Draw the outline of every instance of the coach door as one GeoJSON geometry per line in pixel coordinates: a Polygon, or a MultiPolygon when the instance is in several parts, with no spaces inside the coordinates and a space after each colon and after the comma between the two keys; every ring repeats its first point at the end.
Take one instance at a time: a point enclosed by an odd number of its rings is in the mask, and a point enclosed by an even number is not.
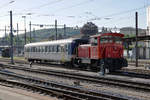
{"type": "Polygon", "coordinates": [[[61,45],[61,61],[64,62],[65,62],[65,45],[61,45]]]}

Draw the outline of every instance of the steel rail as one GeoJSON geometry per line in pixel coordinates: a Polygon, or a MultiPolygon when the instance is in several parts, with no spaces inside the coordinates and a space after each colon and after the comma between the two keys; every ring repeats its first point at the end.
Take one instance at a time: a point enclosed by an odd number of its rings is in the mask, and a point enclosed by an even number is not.
{"type": "Polygon", "coordinates": [[[111,85],[124,88],[127,88],[139,90],[150,92],[150,83],[148,83],[136,82],[127,80],[119,79],[104,77],[92,76],[86,75],[75,73],[66,72],[62,71],[49,70],[33,69],[28,68],[11,66],[7,66],[7,67],[5,65],[5,69],[6,68],[21,70],[32,72],[42,74],[57,76],[59,77],[75,79],[84,81],[93,82],[98,84],[102,84],[111,85]]]}
{"type": "MultiPolygon", "coordinates": [[[[118,94],[119,95],[115,94],[115,96],[113,93],[100,91],[94,91],[86,89],[84,89],[77,87],[66,85],[58,83],[52,82],[37,78],[33,77],[35,78],[28,76],[29,77],[18,74],[16,74],[0,71],[0,74],[12,77],[16,77],[15,78],[24,80],[28,83],[31,83],[37,86],[38,84],[38,86],[42,86],[42,88],[45,87],[43,88],[49,89],[54,91],[63,93],[69,95],[71,95],[72,97],[72,95],[78,98],[93,100],[111,100],[109,99],[114,100],[128,100],[133,98],[125,96],[118,94]]],[[[133,99],[138,100],[139,99],[135,98],[133,99]]]]}

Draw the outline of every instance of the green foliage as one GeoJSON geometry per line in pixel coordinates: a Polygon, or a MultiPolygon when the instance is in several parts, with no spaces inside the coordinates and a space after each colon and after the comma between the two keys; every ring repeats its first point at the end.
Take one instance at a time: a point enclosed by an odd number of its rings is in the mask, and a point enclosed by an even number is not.
{"type": "Polygon", "coordinates": [[[125,34],[124,38],[136,37],[135,36],[137,35],[133,34],[125,34]]]}
{"type": "Polygon", "coordinates": [[[88,23],[84,24],[80,31],[82,34],[87,35],[92,35],[98,33],[98,28],[95,24],[91,22],[86,22],[88,23]]]}

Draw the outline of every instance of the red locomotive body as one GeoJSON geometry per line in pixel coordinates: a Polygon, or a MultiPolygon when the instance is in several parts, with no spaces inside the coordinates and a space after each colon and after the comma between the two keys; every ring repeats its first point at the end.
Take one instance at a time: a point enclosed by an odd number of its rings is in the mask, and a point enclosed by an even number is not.
{"type": "Polygon", "coordinates": [[[97,68],[101,66],[101,62],[103,59],[106,68],[110,71],[115,71],[113,70],[121,69],[123,67],[127,66],[127,62],[123,57],[123,48],[122,39],[124,36],[123,34],[119,33],[103,33],[105,34],[95,35],[90,37],[90,44],[84,45],[80,45],[78,48],[78,56],[76,60],[78,60],[78,65],[87,65],[87,64],[93,69],[97,68]]]}

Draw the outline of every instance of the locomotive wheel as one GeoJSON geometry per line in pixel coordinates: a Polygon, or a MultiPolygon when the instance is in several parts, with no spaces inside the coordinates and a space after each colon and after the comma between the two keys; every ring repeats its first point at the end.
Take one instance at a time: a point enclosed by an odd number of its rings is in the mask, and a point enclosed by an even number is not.
{"type": "Polygon", "coordinates": [[[73,59],[72,62],[73,67],[75,67],[79,68],[81,65],[81,60],[77,59],[73,59]]]}

